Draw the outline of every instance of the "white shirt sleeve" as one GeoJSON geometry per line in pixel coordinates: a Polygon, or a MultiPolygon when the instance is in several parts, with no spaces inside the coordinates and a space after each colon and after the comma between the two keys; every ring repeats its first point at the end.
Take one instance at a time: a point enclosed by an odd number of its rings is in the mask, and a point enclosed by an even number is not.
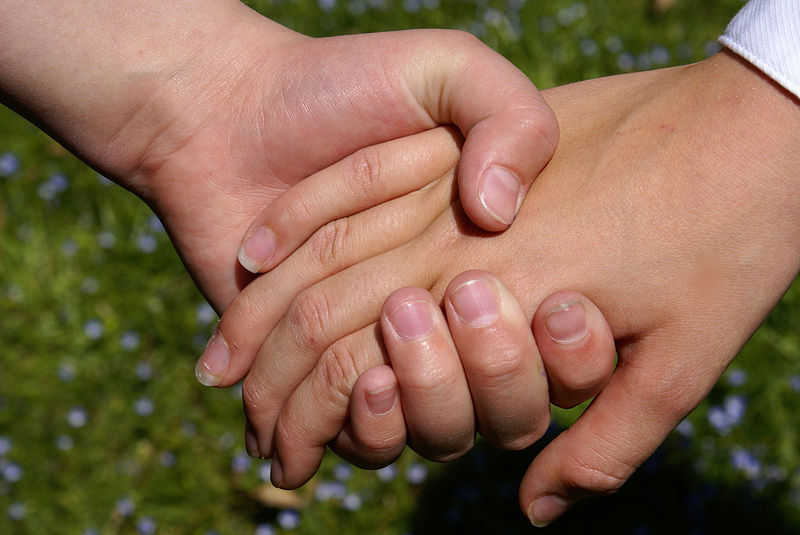
{"type": "Polygon", "coordinates": [[[724,33],[719,39],[720,43],[748,61],[800,99],[800,0],[750,0],[734,18],[730,23],[724,33]]]}

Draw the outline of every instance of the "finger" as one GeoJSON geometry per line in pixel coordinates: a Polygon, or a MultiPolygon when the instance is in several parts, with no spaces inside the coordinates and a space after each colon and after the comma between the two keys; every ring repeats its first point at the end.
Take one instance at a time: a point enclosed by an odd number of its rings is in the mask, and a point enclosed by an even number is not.
{"type": "MultiPolygon", "coordinates": [[[[267,457],[272,455],[275,425],[281,408],[298,385],[316,368],[314,375],[328,366],[316,364],[321,360],[330,359],[332,373],[350,369],[339,363],[353,361],[351,348],[338,342],[372,324],[379,316],[382,304],[393,289],[407,285],[412,281],[426,281],[432,277],[423,262],[417,260],[419,253],[409,251],[405,258],[408,264],[402,269],[397,269],[394,254],[383,255],[366,260],[320,282],[299,294],[267,337],[244,381],[242,390],[246,413],[255,430],[260,454],[267,457]],[[375,273],[380,273],[381,277],[375,280],[375,273]]],[[[347,396],[358,373],[349,377],[347,396]]],[[[372,344],[379,348],[379,339],[373,339],[372,344]]]]}
{"type": "Polygon", "coordinates": [[[613,493],[621,487],[638,467],[654,452],[670,431],[690,412],[709,391],[715,380],[704,376],[687,364],[704,348],[686,349],[672,345],[675,335],[663,331],[637,342],[621,352],[618,367],[611,380],[575,424],[559,436],[536,457],[523,478],[520,493],[520,504],[534,525],[541,527],[555,520],[579,500],[591,496],[613,493]],[[648,355],[658,355],[658,359],[648,359],[648,355]]]}
{"type": "Polygon", "coordinates": [[[496,276],[484,271],[472,270],[460,274],[452,280],[445,294],[445,304],[450,330],[468,380],[480,432],[487,441],[499,447],[516,450],[525,448],[542,436],[548,427],[550,413],[547,382],[542,364],[527,318],[517,301],[496,276]]]}
{"type": "Polygon", "coordinates": [[[393,292],[384,303],[380,318],[381,332],[391,363],[399,382],[402,404],[408,430],[408,444],[422,456],[435,461],[448,461],[459,457],[473,447],[475,437],[474,412],[469,389],[456,349],[450,336],[444,314],[428,292],[419,287],[407,287],[393,292]]]}
{"type": "Polygon", "coordinates": [[[539,306],[533,320],[533,331],[547,374],[551,403],[566,408],[574,406],[596,395],[610,380],[614,368],[616,352],[613,336],[604,315],[588,298],[574,291],[561,291],[548,296],[539,306]]]}
{"type": "Polygon", "coordinates": [[[406,424],[399,399],[397,378],[391,367],[384,365],[371,367],[357,379],[352,391],[349,409],[349,419],[341,433],[337,437],[331,446],[334,451],[348,461],[363,468],[374,469],[380,468],[392,463],[400,456],[406,446],[406,424]]]}
{"type": "Polygon", "coordinates": [[[437,129],[363,149],[298,183],[268,206],[253,222],[245,234],[237,255],[241,265],[253,273],[268,271],[294,251],[315,231],[326,223],[357,213],[425,186],[435,177],[442,176],[457,164],[460,134],[450,129],[437,129]],[[448,131],[449,135],[442,135],[442,130],[448,131]],[[440,154],[450,155],[441,159],[440,154]]]}
{"type": "Polygon", "coordinates": [[[421,70],[418,66],[406,73],[409,85],[417,100],[437,124],[457,124],[466,139],[458,168],[460,198],[465,211],[472,221],[485,230],[501,231],[511,224],[531,183],[551,158],[558,141],[558,124],[553,113],[529,79],[511,63],[469,34],[454,32],[445,37],[439,32],[436,36],[438,47],[431,50],[457,50],[461,53],[428,54],[421,70]],[[488,83],[475,83],[476,65],[482,69],[480,77],[488,83]],[[442,38],[453,41],[442,46],[442,38]]]}
{"type": "MultiPolygon", "coordinates": [[[[271,271],[250,283],[229,305],[196,366],[196,374],[199,381],[206,386],[229,386],[240,380],[249,369],[266,335],[287,311],[295,296],[315,283],[362,260],[399,246],[420,234],[450,204],[452,197],[452,169],[442,177],[432,177],[430,186],[355,215],[329,223],[314,233],[306,243],[271,271]]],[[[438,138],[451,137],[443,130],[436,130],[438,138]]]]}
{"type": "MultiPolygon", "coordinates": [[[[342,338],[325,350],[316,366],[285,399],[276,405],[279,412],[274,427],[274,445],[266,442],[258,430],[263,428],[263,410],[250,403],[245,403],[245,413],[254,431],[261,455],[273,457],[271,477],[274,485],[283,488],[294,488],[303,484],[316,472],[325,452],[327,444],[337,437],[345,425],[354,387],[359,377],[376,366],[385,366],[385,358],[380,345],[377,325],[373,324],[342,338]]],[[[388,426],[379,431],[391,432],[398,416],[402,419],[402,412],[398,407],[385,418],[379,419],[388,426]]],[[[371,441],[373,435],[363,435],[368,444],[379,445],[379,440],[371,441]]],[[[386,455],[386,451],[379,451],[380,456],[386,455]]],[[[391,449],[392,444],[386,444],[387,448],[391,449]]]]}

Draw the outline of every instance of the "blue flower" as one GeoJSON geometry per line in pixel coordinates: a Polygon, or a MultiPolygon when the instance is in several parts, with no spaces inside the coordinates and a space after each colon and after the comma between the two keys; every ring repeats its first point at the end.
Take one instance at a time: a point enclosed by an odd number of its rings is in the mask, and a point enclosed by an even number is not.
{"type": "Polygon", "coordinates": [[[151,535],[156,532],[157,525],[154,519],[148,516],[144,516],[139,519],[136,523],[136,528],[138,533],[142,535],[151,535]]]}
{"type": "Polygon", "coordinates": [[[136,366],[135,370],[135,374],[137,378],[141,381],[145,382],[151,380],[153,376],[153,370],[152,366],[149,362],[145,361],[139,361],[136,366]]]}
{"type": "Polygon", "coordinates": [[[746,382],[747,378],[747,373],[740,369],[732,369],[727,373],[726,378],[727,383],[732,386],[737,387],[742,385],[746,382]]]}
{"type": "Polygon", "coordinates": [[[343,482],[348,480],[352,477],[353,471],[352,466],[346,463],[338,463],[335,468],[333,472],[334,478],[338,480],[343,482]]]}
{"type": "Polygon", "coordinates": [[[17,172],[20,167],[20,161],[17,155],[11,152],[5,152],[0,155],[0,176],[4,177],[8,177],[17,172]]]}
{"type": "Polygon", "coordinates": [[[10,504],[7,510],[7,514],[12,520],[19,521],[25,517],[27,512],[25,504],[19,502],[15,502],[10,504]]]}
{"type": "Polygon", "coordinates": [[[206,302],[203,302],[198,305],[196,309],[196,316],[198,324],[202,325],[206,325],[213,321],[217,319],[217,315],[213,308],[206,302]]]}
{"type": "Polygon", "coordinates": [[[66,239],[62,244],[61,249],[62,254],[66,257],[70,258],[75,256],[78,252],[78,248],[77,244],[74,240],[70,239],[66,239]]]}
{"type": "MultiPolygon", "coordinates": [[[[119,344],[122,349],[126,351],[132,351],[139,347],[140,341],[140,335],[135,331],[127,331],[121,335],[119,339],[119,344]]],[[[138,366],[137,368],[137,376],[138,374],[138,366]]]]}
{"type": "Polygon", "coordinates": [[[294,530],[299,526],[300,522],[300,514],[296,510],[292,509],[287,509],[279,512],[276,519],[277,522],[280,527],[285,530],[294,530]]]}
{"type": "Polygon", "coordinates": [[[14,462],[9,462],[2,465],[0,471],[4,480],[8,483],[15,483],[22,479],[23,474],[23,470],[21,466],[14,462]]]}
{"type": "Polygon", "coordinates": [[[140,234],[137,239],[137,245],[140,251],[147,254],[154,252],[158,248],[158,243],[154,236],[150,234],[140,234]]]}
{"type": "Polygon", "coordinates": [[[103,336],[104,331],[104,327],[102,322],[98,319],[89,319],[84,325],[84,332],[85,336],[91,340],[96,340],[103,336]]]}
{"type": "Polygon", "coordinates": [[[74,442],[71,436],[63,434],[56,437],[56,446],[59,450],[64,451],[68,451],[72,449],[74,445],[74,442]]]}
{"type": "Polygon", "coordinates": [[[262,523],[257,525],[255,531],[255,535],[275,535],[276,532],[274,527],[270,524],[266,523],[262,523]]]}
{"type": "Polygon", "coordinates": [[[405,472],[405,477],[407,482],[413,485],[418,485],[422,483],[426,480],[428,474],[428,470],[426,466],[422,463],[417,462],[409,465],[405,472]]]}
{"type": "Polygon", "coordinates": [[[67,421],[70,426],[74,428],[79,428],[84,426],[88,421],[88,414],[85,408],[79,406],[75,406],[70,409],[67,414],[67,421]]]}
{"type": "Polygon", "coordinates": [[[162,466],[169,468],[174,465],[176,460],[176,456],[174,452],[170,451],[162,451],[159,456],[159,461],[162,466]]]}
{"type": "Polygon", "coordinates": [[[684,419],[684,420],[680,422],[676,428],[676,431],[683,436],[687,438],[690,438],[694,436],[694,427],[692,423],[688,419],[684,419]]]}
{"type": "Polygon", "coordinates": [[[137,415],[144,417],[151,415],[154,411],[155,405],[153,401],[148,397],[139,397],[134,403],[134,409],[137,415]]]}
{"type": "Polygon", "coordinates": [[[741,448],[736,448],[731,453],[731,464],[735,469],[744,473],[747,478],[752,480],[758,477],[761,471],[761,464],[758,458],[750,452],[741,448]]]}
{"type": "Polygon", "coordinates": [[[376,471],[376,474],[379,480],[383,482],[388,482],[392,481],[396,478],[397,474],[397,468],[395,464],[391,464],[376,471]]]}
{"type": "Polygon", "coordinates": [[[327,502],[331,500],[342,500],[346,494],[346,488],[343,483],[336,481],[329,481],[323,480],[318,485],[315,491],[315,499],[320,502],[327,502]]]}
{"type": "Polygon", "coordinates": [[[336,6],[337,0],[318,0],[318,4],[320,8],[324,11],[332,11],[336,6]]]}
{"type": "Polygon", "coordinates": [[[162,222],[156,215],[151,215],[148,221],[148,226],[151,231],[158,233],[164,233],[165,229],[162,222]]]}
{"type": "Polygon", "coordinates": [[[56,173],[51,175],[48,180],[41,184],[37,190],[37,193],[40,198],[46,201],[51,201],[55,199],[64,191],[69,187],[69,180],[63,173],[56,173]]]}
{"type": "Polygon", "coordinates": [[[792,376],[788,378],[788,384],[791,389],[795,392],[800,392],[800,375],[792,375],[792,376]]]}
{"type": "Polygon", "coordinates": [[[123,517],[129,517],[133,513],[135,509],[135,505],[130,497],[125,496],[118,500],[115,506],[115,513],[123,517]]]}
{"type": "Polygon", "coordinates": [[[4,456],[10,451],[12,447],[12,443],[11,439],[5,436],[0,436],[0,456],[4,456]]]}
{"type": "Polygon", "coordinates": [[[353,493],[349,493],[342,499],[342,506],[345,510],[350,511],[356,511],[361,509],[363,503],[361,497],[357,494],[353,493]]]}
{"type": "Polygon", "coordinates": [[[252,463],[252,459],[244,452],[239,452],[232,458],[231,463],[231,468],[234,473],[241,474],[247,472],[250,468],[252,463]]]}
{"type": "Polygon", "coordinates": [[[112,232],[108,231],[103,231],[98,234],[97,238],[97,242],[100,247],[104,249],[109,249],[113,247],[116,243],[116,236],[112,232]]]}

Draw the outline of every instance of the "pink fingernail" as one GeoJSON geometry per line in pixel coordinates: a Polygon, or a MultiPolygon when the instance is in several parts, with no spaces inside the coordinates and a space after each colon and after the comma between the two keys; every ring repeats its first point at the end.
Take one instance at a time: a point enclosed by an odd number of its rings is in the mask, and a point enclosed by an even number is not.
{"type": "Polygon", "coordinates": [[[195,374],[198,381],[205,386],[217,386],[227,371],[230,358],[229,348],[223,336],[216,330],[210,339],[201,357],[197,362],[195,369],[195,374]]]}
{"type": "Polygon", "coordinates": [[[238,258],[240,263],[244,268],[253,273],[258,273],[262,267],[270,260],[276,249],[276,239],[272,231],[266,227],[260,227],[248,237],[246,241],[240,246],[238,253],[238,258]]]}
{"type": "Polygon", "coordinates": [[[549,337],[559,343],[564,344],[573,343],[583,338],[588,331],[585,308],[579,301],[572,301],[567,303],[563,303],[552,309],[547,315],[544,322],[545,329],[549,337]]]}
{"type": "Polygon", "coordinates": [[[434,325],[433,313],[430,304],[425,301],[418,300],[403,303],[386,316],[395,331],[401,337],[410,340],[422,338],[433,331],[434,325]]]}
{"type": "Polygon", "coordinates": [[[458,287],[449,297],[450,302],[459,318],[468,325],[474,327],[484,327],[493,323],[499,314],[499,303],[493,287],[487,280],[479,278],[467,282],[458,287]]]}
{"type": "Polygon", "coordinates": [[[503,167],[492,165],[484,173],[479,190],[479,198],[481,203],[490,215],[497,220],[507,225],[511,224],[516,216],[521,199],[521,183],[513,173],[503,167]]]}
{"type": "Polygon", "coordinates": [[[539,497],[530,504],[527,512],[531,523],[536,527],[545,527],[562,515],[569,509],[569,502],[563,498],[553,495],[545,495],[539,497]]]}
{"type": "Polygon", "coordinates": [[[389,413],[395,405],[397,397],[397,390],[394,385],[375,391],[369,391],[365,393],[365,401],[368,409],[373,415],[378,416],[389,413]]]}

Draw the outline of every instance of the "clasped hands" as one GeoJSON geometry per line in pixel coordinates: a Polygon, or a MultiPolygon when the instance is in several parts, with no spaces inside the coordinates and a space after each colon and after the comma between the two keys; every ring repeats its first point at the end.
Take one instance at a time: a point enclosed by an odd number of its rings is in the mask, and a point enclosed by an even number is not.
{"type": "Polygon", "coordinates": [[[580,419],[536,457],[521,483],[520,504],[536,526],[550,523],[583,496],[614,492],[702,399],[791,282],[798,269],[797,102],[736,56],[725,51],[697,65],[583,82],[543,92],[559,120],[562,136],[554,157],[535,182],[513,225],[502,234],[488,234],[469,223],[456,199],[453,174],[458,160],[459,136],[442,128],[379,145],[310,177],[276,200],[254,225],[299,242],[301,216],[316,223],[307,241],[246,287],[228,307],[197,368],[223,387],[242,379],[249,453],[273,458],[273,483],[286,487],[299,486],[315,473],[327,444],[347,458],[366,467],[388,463],[399,454],[406,440],[424,456],[446,461],[471,448],[476,427],[492,444],[521,449],[539,438],[548,424],[549,401],[569,406],[600,393],[580,419]],[[357,213],[342,213],[341,193],[357,168],[370,170],[354,206],[375,205],[357,213]],[[766,109],[776,120],[754,128],[766,109]],[[615,349],[619,362],[612,376],[615,349]]]}

